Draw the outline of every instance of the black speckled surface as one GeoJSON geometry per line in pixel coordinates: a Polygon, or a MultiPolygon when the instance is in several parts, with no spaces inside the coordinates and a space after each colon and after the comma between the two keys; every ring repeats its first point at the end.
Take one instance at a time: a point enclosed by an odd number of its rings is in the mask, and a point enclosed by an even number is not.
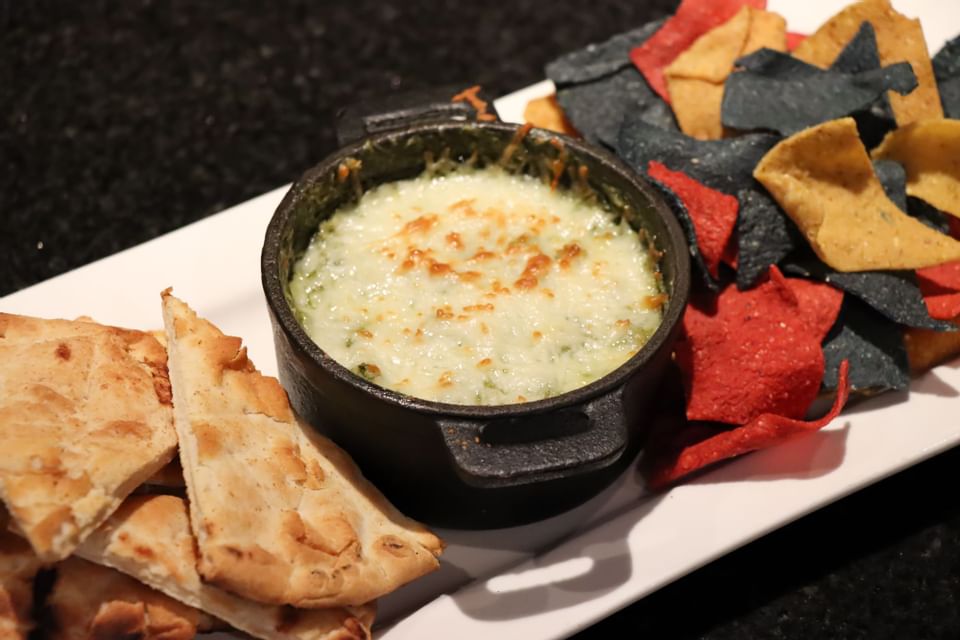
{"type": "MultiPolygon", "coordinates": [[[[332,112],[340,104],[393,90],[451,83],[480,83],[495,96],[540,80],[544,63],[562,52],[631,28],[672,8],[673,2],[598,0],[588,3],[550,3],[516,0],[508,4],[443,2],[161,2],[0,0],[0,295],[4,295],[181,226],[290,181],[333,147],[332,112]]],[[[960,449],[947,453],[826,508],[721,559],[583,632],[582,637],[691,638],[960,638],[960,449]]]]}

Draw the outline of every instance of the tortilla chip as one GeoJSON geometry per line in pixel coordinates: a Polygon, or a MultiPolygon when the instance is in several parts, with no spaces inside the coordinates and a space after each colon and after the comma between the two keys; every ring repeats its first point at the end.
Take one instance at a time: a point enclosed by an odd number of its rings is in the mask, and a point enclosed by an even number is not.
{"type": "Polygon", "coordinates": [[[787,51],[787,45],[786,20],[780,15],[773,12],[751,8],[750,13],[750,27],[741,55],[751,53],[766,48],[778,51],[787,51]]]}
{"type": "Polygon", "coordinates": [[[557,102],[556,94],[528,101],[524,111],[524,121],[536,127],[568,135],[576,136],[577,132],[571,125],[557,102]]]}
{"type": "Polygon", "coordinates": [[[686,309],[683,320],[683,335],[676,345],[676,361],[683,374],[688,419],[744,424],[767,412],[797,418],[804,416],[819,391],[825,367],[820,343],[835,320],[843,295],[829,286],[784,278],[776,267],[771,267],[769,280],[745,293],[729,285],[714,299],[695,299],[686,309]]]}
{"type": "Polygon", "coordinates": [[[558,89],[557,100],[573,127],[588,141],[613,147],[616,143],[621,124],[629,113],[639,117],[643,110],[650,105],[662,102],[652,91],[638,71],[632,67],[628,67],[597,80],[569,86],[558,89]]]}
{"type": "Polygon", "coordinates": [[[761,189],[745,189],[738,193],[739,207],[736,231],[738,250],[738,258],[736,282],[738,289],[745,290],[754,287],[767,273],[770,266],[778,263],[803,242],[795,227],[772,199],[761,189]]]}
{"type": "Polygon", "coordinates": [[[664,100],[670,101],[663,70],[704,34],[729,20],[745,5],[760,9],[765,9],[767,0],[682,0],[674,15],[669,18],[658,31],[645,42],[631,51],[630,58],[643,75],[650,87],[664,100]]]}
{"type": "Polygon", "coordinates": [[[917,280],[925,302],[931,317],[946,320],[953,320],[960,317],[960,262],[951,262],[917,271],[917,280]]]}
{"type": "Polygon", "coordinates": [[[921,26],[918,20],[908,18],[899,13],[885,0],[865,0],[848,6],[831,18],[793,50],[793,55],[799,59],[822,68],[827,68],[857,32],[863,22],[870,22],[875,28],[881,63],[887,65],[905,61],[910,63],[919,83],[917,89],[905,96],[890,93],[889,97],[898,124],[902,126],[920,120],[943,117],[943,112],[931,62],[921,26]]]}
{"type": "Polygon", "coordinates": [[[917,375],[938,365],[953,359],[960,354],[960,331],[952,332],[941,332],[918,329],[907,329],[904,335],[905,344],[912,374],[917,375]]]}
{"type": "Polygon", "coordinates": [[[719,277],[719,264],[726,256],[736,222],[739,205],[736,198],[708,188],[681,172],[671,171],[660,162],[651,162],[648,167],[650,177],[664,185],[678,196],[685,206],[693,226],[695,243],[698,250],[703,257],[710,275],[715,279],[719,277]]]}
{"type": "MultiPolygon", "coordinates": [[[[707,32],[699,38],[686,50],[677,57],[664,71],[669,86],[671,76],[699,79],[715,83],[722,83],[733,69],[734,62],[744,49],[750,28],[751,19],[749,7],[744,6],[729,20],[707,32]]],[[[671,102],[676,109],[676,99],[671,91],[671,102]]]]}
{"type": "Polygon", "coordinates": [[[822,385],[823,389],[830,391],[837,389],[839,382],[837,372],[840,363],[845,360],[850,362],[851,370],[849,382],[852,391],[871,394],[889,390],[902,390],[908,387],[910,380],[909,366],[901,329],[896,323],[879,317],[862,303],[848,296],[845,300],[836,324],[824,342],[823,347],[826,368],[822,385]]]}
{"type": "Polygon", "coordinates": [[[898,324],[911,327],[943,331],[951,331],[953,326],[930,317],[914,272],[910,271],[877,271],[842,273],[833,270],[812,258],[784,265],[785,272],[822,281],[855,296],[885,317],[898,324]]]}
{"type": "Polygon", "coordinates": [[[642,114],[628,113],[620,132],[617,144],[618,155],[638,172],[645,173],[650,160],[661,162],[671,170],[680,171],[707,186],[729,195],[735,195],[742,189],[756,187],[752,174],[756,164],[778,140],[776,136],[768,134],[749,134],[721,140],[698,141],[680,133],[659,128],[645,121],[642,114]]]}
{"type": "Polygon", "coordinates": [[[665,185],[650,177],[650,183],[662,196],[671,211],[675,215],[683,230],[687,241],[688,250],[696,272],[699,273],[706,288],[714,292],[719,291],[720,284],[713,276],[701,251],[697,240],[694,222],[686,205],[679,195],[665,185]]]}
{"type": "Polygon", "coordinates": [[[960,36],[947,42],[941,50],[934,56],[932,63],[945,115],[949,118],[960,118],[960,36]]]}
{"type": "Polygon", "coordinates": [[[792,32],[786,32],[786,50],[792,52],[808,37],[807,34],[804,34],[792,32]]]}
{"type": "Polygon", "coordinates": [[[737,62],[745,69],[731,74],[724,87],[721,113],[723,125],[741,130],[772,130],[787,136],[811,126],[867,110],[890,89],[900,93],[907,93],[916,87],[916,81],[908,64],[901,63],[884,68],[851,74],[821,69],[796,60],[787,54],[766,50],[761,50],[737,62]]]}
{"type": "Polygon", "coordinates": [[[546,75],[558,86],[556,99],[570,125],[588,141],[614,147],[622,120],[628,111],[644,111],[648,106],[660,105],[664,111],[670,111],[647,84],[643,77],[630,61],[629,52],[644,42],[663,25],[664,20],[658,20],[607,40],[564,55],[548,64],[545,69],[546,75]]]}
{"type": "Polygon", "coordinates": [[[648,23],[630,31],[616,35],[603,42],[590,44],[583,48],[568,53],[548,63],[545,68],[545,75],[559,87],[593,81],[610,75],[632,65],[629,55],[632,49],[642,44],[662,27],[665,21],[661,19],[648,23]]]}
{"type": "Polygon", "coordinates": [[[896,160],[905,167],[907,175],[907,194],[924,200],[942,211],[960,217],[960,120],[943,119],[916,123],[890,132],[873,152],[875,158],[896,160]]]}
{"type": "Polygon", "coordinates": [[[699,140],[719,140],[725,135],[720,115],[724,91],[723,84],[690,78],[668,76],[667,82],[671,97],[671,104],[680,129],[685,134],[699,140]]]}
{"type": "Polygon", "coordinates": [[[685,444],[663,452],[645,465],[648,484],[654,490],[660,489],[698,470],[747,453],[772,447],[804,434],[820,430],[836,418],[848,400],[849,394],[848,381],[850,366],[846,360],[839,365],[838,380],[838,392],[830,411],[820,419],[809,421],[788,418],[777,414],[766,413],[756,417],[748,423],[725,431],[718,431],[708,425],[690,424],[677,435],[688,442],[685,444]]]}
{"type": "Polygon", "coordinates": [[[724,93],[723,83],[733,70],[734,62],[744,54],[765,46],[784,48],[785,23],[782,17],[744,5],[733,18],[702,36],[687,50],[679,56],[664,71],[673,109],[683,132],[700,140],[721,139],[725,133],[719,116],[724,93]],[[777,37],[778,24],[781,38],[777,37]]]}
{"type": "Polygon", "coordinates": [[[960,258],[960,242],[933,230],[902,212],[885,194],[861,142],[853,118],[843,118],[805,130],[779,143],[757,165],[754,174],[797,225],[821,260],[838,271],[863,271],[889,269],[916,269],[960,258]]]}
{"type": "Polygon", "coordinates": [[[889,160],[874,160],[873,165],[874,171],[887,197],[897,205],[900,210],[907,212],[908,210],[906,187],[906,172],[902,165],[895,161],[889,160]]]}
{"type": "Polygon", "coordinates": [[[852,74],[879,69],[883,66],[881,62],[876,37],[876,33],[871,23],[863,22],[855,35],[844,47],[831,64],[828,69],[842,73],[852,74]]]}
{"type": "Polygon", "coordinates": [[[955,231],[955,227],[960,227],[960,219],[946,214],[935,207],[918,198],[911,196],[906,196],[907,213],[927,226],[941,233],[957,238],[955,231]]]}

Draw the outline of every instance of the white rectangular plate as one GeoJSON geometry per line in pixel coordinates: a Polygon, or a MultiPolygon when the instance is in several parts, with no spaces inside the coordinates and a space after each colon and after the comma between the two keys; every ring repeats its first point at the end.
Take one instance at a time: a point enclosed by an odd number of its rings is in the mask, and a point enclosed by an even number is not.
{"type": "MultiPolygon", "coordinates": [[[[943,366],[914,381],[909,393],[889,394],[858,405],[821,433],[734,461],[660,496],[646,496],[633,468],[601,495],[569,513],[528,526],[490,532],[439,531],[449,544],[441,570],[383,599],[380,606],[381,639],[400,640],[434,637],[438,629],[461,640],[516,636],[531,640],[565,637],[724,554],[837,499],[960,443],[960,422],[955,418],[960,372],[955,366],[943,366]]],[[[167,235],[0,299],[0,310],[45,317],[91,316],[102,322],[147,329],[161,326],[159,292],[168,286],[226,332],[243,337],[255,362],[266,372],[274,375],[276,366],[266,307],[260,286],[259,255],[265,226],[286,190],[285,186],[167,235]]],[[[960,4],[938,0],[894,2],[903,13],[922,18],[930,50],[935,51],[960,28],[960,4]]],[[[810,32],[837,9],[834,1],[770,1],[770,8],[784,15],[792,31],[810,32]]],[[[521,121],[526,100],[552,92],[552,84],[544,82],[498,100],[495,107],[505,120],[521,121]]]]}

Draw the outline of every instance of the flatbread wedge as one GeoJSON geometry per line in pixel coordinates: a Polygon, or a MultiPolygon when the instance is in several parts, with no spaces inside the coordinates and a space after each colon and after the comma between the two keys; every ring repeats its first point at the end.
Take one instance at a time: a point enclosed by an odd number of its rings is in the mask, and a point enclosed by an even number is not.
{"type": "Polygon", "coordinates": [[[45,637],[51,640],[89,640],[135,638],[141,640],[189,640],[195,637],[198,631],[207,631],[224,626],[209,615],[172,599],[115,570],[97,565],[75,557],[71,557],[57,565],[57,578],[46,602],[44,619],[45,637]]]}
{"type": "Polygon", "coordinates": [[[0,313],[0,452],[0,495],[14,523],[43,561],[52,562],[68,556],[84,537],[102,523],[132,490],[171,460],[177,451],[165,350],[149,334],[81,321],[47,320],[0,313]]]}
{"type": "Polygon", "coordinates": [[[205,611],[234,627],[255,637],[271,640],[368,640],[375,612],[374,605],[303,610],[248,601],[231,593],[202,582],[196,568],[197,556],[191,531],[186,501],[174,496],[161,495],[157,496],[132,496],[95,532],[78,549],[78,555],[93,562],[115,568],[184,603],[205,611]]]}
{"type": "Polygon", "coordinates": [[[163,295],[164,320],[167,332],[177,429],[193,528],[199,546],[199,570],[204,579],[249,599],[304,608],[362,604],[437,568],[442,542],[424,527],[399,513],[360,473],[347,454],[294,417],[286,395],[276,379],[261,375],[250,362],[239,338],[227,337],[167,291],[163,295]]]}
{"type": "MultiPolygon", "coordinates": [[[[25,540],[0,528],[0,640],[19,640],[26,639],[34,625],[30,615],[33,604],[33,585],[35,576],[42,567],[42,563],[25,540]]],[[[0,526],[5,524],[5,515],[0,508],[0,526]]]]}

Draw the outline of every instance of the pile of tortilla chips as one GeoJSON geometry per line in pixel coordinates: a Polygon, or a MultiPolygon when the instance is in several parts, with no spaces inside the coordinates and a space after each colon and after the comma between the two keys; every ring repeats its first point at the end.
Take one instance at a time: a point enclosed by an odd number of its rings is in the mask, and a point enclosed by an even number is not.
{"type": "Polygon", "coordinates": [[[607,146],[661,190],[686,231],[697,277],[675,354],[685,398],[685,419],[652,437],[645,464],[651,487],[663,487],[705,466],[821,428],[840,412],[850,392],[862,395],[907,388],[911,376],[960,353],[960,119],[960,84],[960,37],[930,58],[920,22],[898,13],[887,0],[864,0],[845,7],[809,36],[790,33],[784,18],[766,10],[765,0],[682,0],[676,14],[559,58],[545,68],[558,89],[554,102],[532,105],[527,120],[607,146]],[[835,393],[833,408],[821,418],[806,421],[815,398],[835,393]]]}

